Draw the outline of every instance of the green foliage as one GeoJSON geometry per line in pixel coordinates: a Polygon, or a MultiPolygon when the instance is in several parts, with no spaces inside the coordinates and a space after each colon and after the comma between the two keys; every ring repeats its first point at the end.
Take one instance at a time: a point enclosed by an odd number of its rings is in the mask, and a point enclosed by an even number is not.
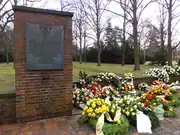
{"type": "MultiPolygon", "coordinates": [[[[104,135],[127,135],[129,130],[129,122],[125,115],[121,115],[120,121],[122,122],[119,124],[114,124],[106,122],[105,123],[102,130],[103,130],[104,135]]],[[[95,131],[96,127],[97,120],[93,119],[90,119],[88,122],[88,123],[95,131]]]]}
{"type": "Polygon", "coordinates": [[[174,96],[166,95],[165,98],[167,100],[173,100],[174,98],[174,96]]]}
{"type": "Polygon", "coordinates": [[[150,120],[151,120],[152,128],[153,129],[158,128],[160,126],[160,122],[158,118],[154,112],[153,111],[149,111],[147,115],[148,115],[150,120]]]}
{"type": "MultiPolygon", "coordinates": [[[[78,122],[83,123],[84,123],[88,122],[89,118],[88,119],[87,115],[81,115],[80,120],[79,118],[78,122]]],[[[93,122],[93,121],[92,120],[92,122],[93,122]]]]}
{"type": "MultiPolygon", "coordinates": [[[[166,96],[165,99],[168,100],[168,104],[166,105],[174,107],[179,107],[180,105],[180,97],[178,96],[174,93],[174,95],[172,96],[166,96]]],[[[165,105],[164,104],[164,106],[165,106],[165,105]]]]}
{"type": "Polygon", "coordinates": [[[177,117],[179,115],[174,111],[168,111],[170,110],[164,112],[164,117],[169,117],[174,118],[172,117],[177,117]]]}
{"type": "Polygon", "coordinates": [[[172,106],[173,106],[172,101],[170,105],[170,103],[166,104],[163,105],[164,113],[164,117],[177,117],[177,113],[176,112],[172,106]]]}

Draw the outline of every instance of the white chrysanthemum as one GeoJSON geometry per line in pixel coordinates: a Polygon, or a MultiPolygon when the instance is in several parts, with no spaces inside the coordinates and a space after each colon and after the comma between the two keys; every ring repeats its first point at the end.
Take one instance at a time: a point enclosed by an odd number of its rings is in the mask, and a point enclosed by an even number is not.
{"type": "Polygon", "coordinates": [[[145,76],[151,76],[159,80],[164,82],[168,82],[169,80],[169,76],[167,72],[166,71],[166,70],[158,68],[152,68],[148,70],[147,70],[144,75],[145,76]]]}
{"type": "Polygon", "coordinates": [[[172,75],[176,74],[175,68],[174,68],[171,66],[166,65],[162,68],[170,75],[172,75]]]}

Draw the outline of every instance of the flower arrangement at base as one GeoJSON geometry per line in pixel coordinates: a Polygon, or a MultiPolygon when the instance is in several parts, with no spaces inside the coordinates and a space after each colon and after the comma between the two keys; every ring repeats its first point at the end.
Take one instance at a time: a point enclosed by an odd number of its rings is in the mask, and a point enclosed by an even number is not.
{"type": "Polygon", "coordinates": [[[169,74],[167,75],[175,75],[176,73],[176,72],[175,68],[171,66],[166,65],[162,68],[169,74]]]}
{"type": "Polygon", "coordinates": [[[82,112],[82,117],[87,117],[87,119],[97,119],[102,115],[100,114],[106,113],[109,109],[109,104],[107,103],[102,99],[98,98],[94,98],[94,99],[89,100],[84,108],[82,112]]]}
{"type": "Polygon", "coordinates": [[[134,84],[133,84],[130,82],[122,82],[121,90],[124,91],[135,91],[135,89],[134,84]]]}
{"type": "Polygon", "coordinates": [[[125,95],[123,98],[119,99],[116,100],[116,104],[117,103],[120,108],[121,106],[121,112],[127,116],[128,117],[132,117],[136,116],[137,112],[137,110],[143,110],[144,106],[144,104],[142,104],[142,103],[138,101],[138,98],[130,95],[125,95]]]}
{"type": "Polygon", "coordinates": [[[175,69],[176,75],[180,75],[180,66],[178,65],[174,67],[176,68],[175,69]]]}
{"type": "Polygon", "coordinates": [[[157,87],[161,87],[166,90],[169,88],[168,85],[167,85],[161,81],[157,80],[153,81],[152,84],[153,88],[154,86],[157,87]]]}
{"type": "Polygon", "coordinates": [[[146,93],[153,95],[165,95],[163,96],[167,95],[171,95],[173,94],[169,91],[171,90],[166,89],[168,90],[165,89],[161,86],[152,86],[148,92],[146,93]]]}
{"type": "Polygon", "coordinates": [[[123,79],[114,73],[99,73],[96,75],[92,76],[94,79],[94,81],[100,84],[102,85],[100,86],[105,86],[112,85],[116,87],[118,87],[119,84],[121,79],[123,79]]]}
{"type": "Polygon", "coordinates": [[[119,99],[116,100],[117,105],[120,107],[121,107],[121,113],[125,115],[128,119],[131,125],[137,126],[136,125],[136,116],[139,110],[140,111],[144,110],[144,105],[140,102],[139,102],[137,97],[130,95],[125,95],[123,98],[119,99]]]}
{"type": "Polygon", "coordinates": [[[81,88],[83,89],[77,89],[74,91],[73,92],[73,101],[72,101],[74,106],[79,107],[80,104],[86,104],[88,100],[92,99],[94,97],[93,93],[89,90],[85,88],[81,88]]]}
{"type": "Polygon", "coordinates": [[[84,108],[83,112],[82,110],[82,115],[81,119],[84,119],[85,122],[89,122],[87,123],[96,130],[96,134],[101,134],[106,135],[113,134],[124,135],[128,133],[129,127],[129,123],[127,118],[123,115],[121,115],[121,113],[119,109],[114,102],[110,102],[109,100],[105,102],[104,100],[97,98],[90,100],[84,108]],[[114,109],[114,111],[111,110],[114,109]]]}
{"type": "Polygon", "coordinates": [[[152,85],[157,85],[157,86],[165,84],[163,82],[158,80],[154,80],[152,83],[152,85]]]}
{"type": "Polygon", "coordinates": [[[101,89],[101,85],[96,82],[92,82],[88,85],[88,89],[95,95],[100,91],[101,91],[102,87],[101,89]]]}
{"type": "Polygon", "coordinates": [[[110,97],[113,101],[114,98],[119,97],[119,94],[117,90],[116,90],[111,86],[106,86],[102,88],[103,93],[101,97],[101,98],[106,99],[104,98],[110,97]]]}
{"type": "Polygon", "coordinates": [[[152,69],[148,69],[144,74],[144,76],[150,76],[155,78],[156,79],[166,83],[167,82],[169,81],[169,76],[167,72],[166,71],[166,70],[159,68],[150,68],[152,69]]]}
{"type": "Polygon", "coordinates": [[[128,79],[132,79],[133,78],[133,74],[131,73],[125,73],[124,76],[124,78],[128,79]]]}
{"type": "Polygon", "coordinates": [[[143,96],[139,98],[139,101],[145,105],[143,106],[150,108],[152,110],[157,106],[162,104],[164,102],[162,100],[154,95],[148,94],[144,94],[143,96]]]}
{"type": "Polygon", "coordinates": [[[141,83],[138,85],[138,89],[142,91],[148,91],[150,88],[147,83],[141,83]]]}

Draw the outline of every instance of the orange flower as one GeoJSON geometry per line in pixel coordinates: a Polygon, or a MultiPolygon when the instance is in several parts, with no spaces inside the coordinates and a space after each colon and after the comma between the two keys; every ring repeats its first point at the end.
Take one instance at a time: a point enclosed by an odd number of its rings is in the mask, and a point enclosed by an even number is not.
{"type": "Polygon", "coordinates": [[[143,103],[146,107],[148,104],[148,102],[146,101],[143,103]]]}
{"type": "Polygon", "coordinates": [[[151,100],[153,96],[149,94],[148,96],[147,94],[147,98],[150,100],[151,100]]]}

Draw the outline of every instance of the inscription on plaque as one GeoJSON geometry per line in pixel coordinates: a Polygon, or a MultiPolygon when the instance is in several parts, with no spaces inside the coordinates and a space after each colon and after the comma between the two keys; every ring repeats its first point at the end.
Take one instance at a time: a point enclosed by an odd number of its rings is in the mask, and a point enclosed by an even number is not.
{"type": "Polygon", "coordinates": [[[30,23],[26,23],[25,26],[25,30],[26,50],[26,64],[27,70],[42,70],[59,69],[63,69],[64,63],[64,35],[63,28],[62,26],[52,25],[47,25],[30,23]]]}

